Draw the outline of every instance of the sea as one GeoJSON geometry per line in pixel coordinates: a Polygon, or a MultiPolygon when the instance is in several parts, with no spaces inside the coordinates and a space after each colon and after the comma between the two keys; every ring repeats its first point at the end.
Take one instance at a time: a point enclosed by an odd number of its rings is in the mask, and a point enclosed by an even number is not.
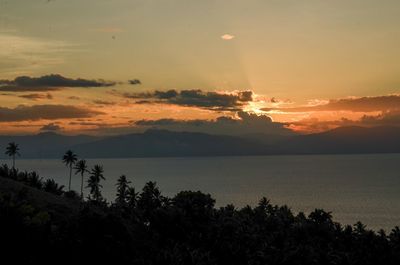
{"type": "MultiPolygon", "coordinates": [[[[216,201],[217,207],[234,204],[238,209],[247,205],[255,206],[262,197],[267,197],[273,204],[289,206],[294,213],[302,212],[308,214],[315,209],[323,209],[332,213],[334,220],[344,224],[354,225],[359,220],[373,230],[383,229],[388,232],[396,226],[400,226],[400,154],[370,154],[366,155],[310,155],[211,157],[144,158],[114,159],[87,159],[90,167],[98,164],[104,167],[103,195],[109,201],[113,201],[116,193],[116,183],[118,176],[125,174],[137,190],[141,190],[144,184],[149,181],[155,181],[164,195],[171,197],[183,190],[200,191],[211,194],[216,201]]],[[[68,186],[69,169],[58,159],[17,159],[16,164],[20,170],[37,171],[44,179],[52,178],[62,185],[68,186]]],[[[72,188],[80,191],[80,175],[74,175],[72,179],[72,188]]],[[[10,160],[0,160],[0,163],[10,164],[10,160]]]]}

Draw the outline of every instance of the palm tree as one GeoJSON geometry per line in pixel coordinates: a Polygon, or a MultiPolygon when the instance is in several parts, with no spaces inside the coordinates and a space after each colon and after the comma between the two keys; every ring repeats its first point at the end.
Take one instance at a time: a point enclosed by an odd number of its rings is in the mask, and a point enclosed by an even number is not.
{"type": "Polygon", "coordinates": [[[75,173],[76,174],[80,174],[81,176],[81,196],[83,199],[83,189],[84,177],[84,173],[89,172],[87,169],[88,167],[86,161],[87,160],[81,160],[77,162],[74,169],[76,170],[75,173]]]}
{"type": "Polygon", "coordinates": [[[128,206],[133,209],[134,208],[135,208],[137,204],[138,198],[139,193],[135,191],[135,188],[133,187],[128,187],[127,192],[126,190],[126,195],[128,203],[128,206]]]}
{"type": "Polygon", "coordinates": [[[103,167],[99,165],[95,165],[91,170],[90,172],[90,176],[88,180],[88,184],[87,187],[91,189],[90,190],[91,198],[98,202],[102,200],[102,197],[100,189],[103,186],[99,184],[101,180],[105,180],[103,173],[104,173],[103,167]]]}
{"type": "Polygon", "coordinates": [[[71,185],[72,169],[73,165],[75,164],[77,160],[77,156],[73,151],[69,150],[64,154],[64,155],[62,159],[63,163],[70,169],[69,176],[69,180],[68,191],[72,190],[71,189],[71,185]]]}
{"type": "Polygon", "coordinates": [[[127,199],[127,194],[129,187],[130,181],[128,181],[125,175],[121,175],[117,181],[117,185],[116,183],[117,189],[117,193],[116,200],[117,204],[121,206],[126,205],[127,199]]]}
{"type": "Polygon", "coordinates": [[[6,149],[6,150],[5,154],[11,157],[13,162],[12,169],[15,169],[15,159],[16,155],[20,156],[19,149],[20,151],[18,144],[14,143],[16,142],[12,142],[10,143],[9,143],[6,149]]]}
{"type": "Polygon", "coordinates": [[[137,206],[141,209],[147,212],[153,211],[154,210],[160,207],[165,199],[161,194],[161,193],[155,182],[147,182],[143,188],[142,192],[141,192],[137,201],[137,206]]]}

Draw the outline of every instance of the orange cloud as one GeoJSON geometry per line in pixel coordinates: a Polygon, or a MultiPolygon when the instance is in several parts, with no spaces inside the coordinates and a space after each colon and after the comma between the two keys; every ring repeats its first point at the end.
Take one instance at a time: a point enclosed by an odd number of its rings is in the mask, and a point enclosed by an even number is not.
{"type": "Polygon", "coordinates": [[[387,95],[389,96],[365,97],[352,98],[338,99],[333,99],[326,102],[319,103],[312,106],[293,107],[279,108],[265,108],[262,110],[266,111],[277,110],[287,112],[303,112],[326,111],[343,111],[362,112],[385,111],[396,109],[400,109],[400,95],[387,95]]]}

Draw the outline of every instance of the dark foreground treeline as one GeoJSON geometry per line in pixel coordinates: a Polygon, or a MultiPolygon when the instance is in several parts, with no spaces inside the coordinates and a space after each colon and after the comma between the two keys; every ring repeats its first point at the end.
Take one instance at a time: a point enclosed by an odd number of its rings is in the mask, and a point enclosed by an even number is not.
{"type": "Polygon", "coordinates": [[[397,227],[388,234],[382,231],[376,233],[367,229],[360,222],[353,226],[343,226],[332,221],[331,214],[322,210],[316,210],[307,216],[302,213],[294,215],[288,207],[271,205],[267,199],[261,199],[258,206],[238,209],[231,205],[217,209],[211,196],[200,192],[182,191],[172,198],[163,197],[154,182],[147,183],[139,194],[122,175],[117,184],[117,194],[115,202],[109,204],[102,198],[99,183],[94,189],[90,188],[90,196],[84,200],[74,192],[64,192],[63,187],[51,180],[45,182],[34,172],[19,172],[15,169],[3,165],[0,169],[0,182],[14,187],[8,190],[0,189],[0,263],[5,264],[164,264],[179,265],[202,264],[206,265],[221,264],[236,265],[291,264],[400,264],[400,231],[397,227]]]}

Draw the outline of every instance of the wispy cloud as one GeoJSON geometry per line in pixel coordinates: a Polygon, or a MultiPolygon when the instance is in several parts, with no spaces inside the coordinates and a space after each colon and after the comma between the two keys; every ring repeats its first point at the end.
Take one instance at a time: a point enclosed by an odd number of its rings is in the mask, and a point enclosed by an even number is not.
{"type": "Polygon", "coordinates": [[[65,54],[72,51],[77,46],[67,42],[35,38],[23,36],[14,35],[10,33],[0,32],[0,71],[4,74],[18,74],[28,72],[33,69],[41,69],[64,63],[65,61],[65,54]]]}
{"type": "Polygon", "coordinates": [[[315,100],[306,106],[295,107],[275,108],[264,108],[263,111],[271,111],[276,110],[288,112],[307,112],[330,111],[341,111],[362,112],[385,111],[396,109],[400,109],[400,95],[389,95],[385,96],[365,97],[353,97],[340,99],[324,100],[315,100]]]}
{"type": "Polygon", "coordinates": [[[116,103],[112,101],[102,100],[93,100],[93,103],[97,105],[115,105],[116,103]]]}
{"type": "Polygon", "coordinates": [[[26,94],[18,96],[18,97],[27,99],[31,100],[35,100],[48,99],[53,99],[53,98],[52,94],[48,93],[34,93],[30,94],[26,94]]]}
{"type": "Polygon", "coordinates": [[[105,26],[107,27],[102,27],[93,29],[93,31],[99,32],[110,33],[117,33],[124,32],[124,29],[120,28],[121,27],[105,26]]]}

